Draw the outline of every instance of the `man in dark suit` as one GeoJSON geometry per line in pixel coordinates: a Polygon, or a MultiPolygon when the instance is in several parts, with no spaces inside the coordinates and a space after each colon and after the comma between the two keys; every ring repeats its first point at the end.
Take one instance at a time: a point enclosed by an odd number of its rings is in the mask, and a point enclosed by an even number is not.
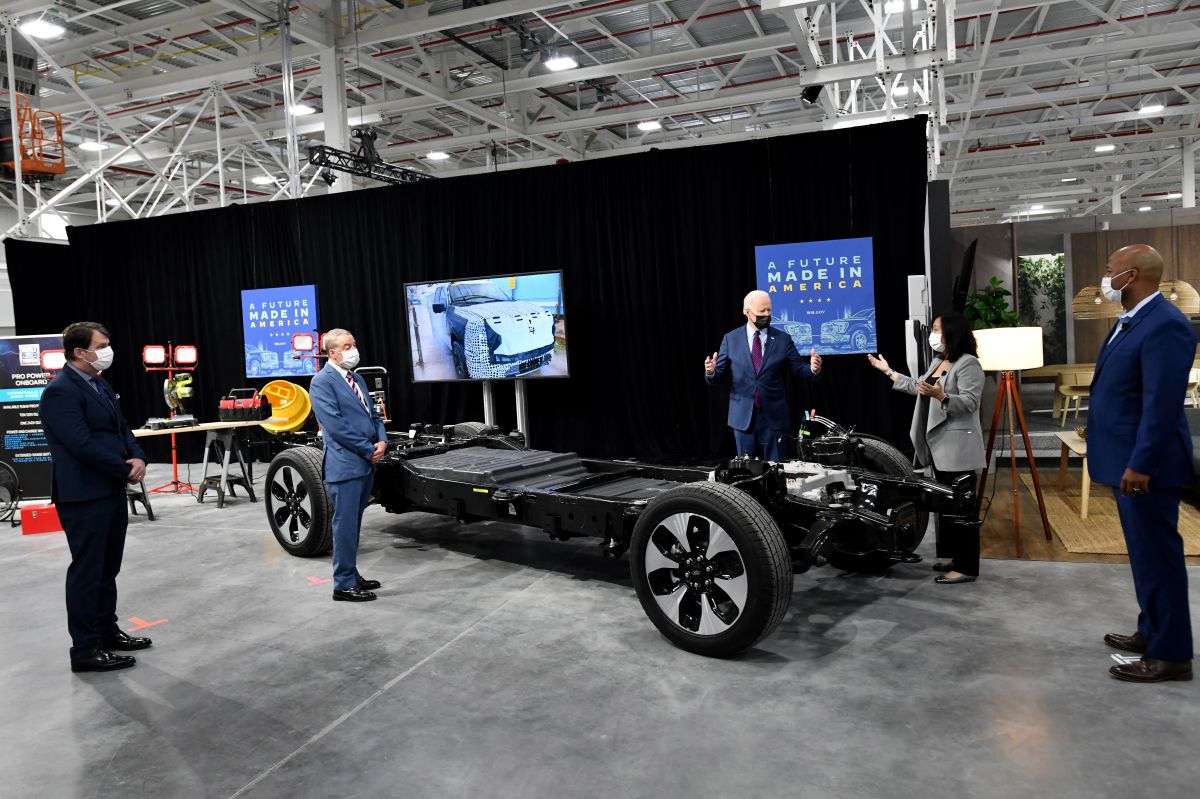
{"type": "Polygon", "coordinates": [[[310,385],[312,405],[323,433],[324,477],[334,506],[333,525],[333,600],[338,601],[365,602],[377,599],[373,591],[380,587],[380,582],[363,578],[356,566],[362,515],[370,499],[376,464],[386,452],[387,436],[383,422],[370,399],[364,379],[353,372],[360,362],[354,337],[345,329],[333,329],[323,336],[323,345],[329,361],[314,377],[310,385]]]}
{"type": "Polygon", "coordinates": [[[1193,482],[1192,445],[1182,405],[1197,343],[1187,318],[1163,298],[1159,288],[1164,263],[1158,251],[1144,244],[1119,249],[1109,260],[1101,289],[1108,299],[1121,303],[1125,310],[1100,351],[1091,387],[1087,429],[1089,470],[1093,481],[1113,487],[1127,547],[1140,611],[1137,630],[1133,635],[1107,634],[1104,641],[1115,648],[1144,655],[1140,661],[1110,668],[1115,678],[1139,682],[1191,679],[1193,650],[1183,546],[1178,527],[1180,488],[1193,482]]]}
{"type": "Polygon", "coordinates": [[[748,322],[724,335],[719,351],[705,359],[705,380],[710,384],[731,383],[728,423],[734,432],[737,453],[772,461],[783,461],[786,451],[783,438],[788,432],[789,415],[786,398],[786,376],[789,371],[809,380],[818,380],[823,360],[813,349],[807,359],[798,352],[790,336],[771,326],[771,298],[765,291],[752,291],[744,299],[743,312],[748,322]]]}
{"type": "Polygon", "coordinates": [[[117,627],[115,579],[120,570],[128,520],[125,487],[144,478],[146,458],[121,413],[120,400],[100,374],[111,366],[113,355],[107,330],[95,322],[71,324],[63,333],[63,349],[68,362],[42,393],[39,412],[51,454],[53,471],[52,496],[73,557],[65,579],[68,626],[72,641],[70,656],[73,671],[110,671],[136,665],[133,657],[113,653],[149,648],[151,639],[130,636],[117,627]]]}

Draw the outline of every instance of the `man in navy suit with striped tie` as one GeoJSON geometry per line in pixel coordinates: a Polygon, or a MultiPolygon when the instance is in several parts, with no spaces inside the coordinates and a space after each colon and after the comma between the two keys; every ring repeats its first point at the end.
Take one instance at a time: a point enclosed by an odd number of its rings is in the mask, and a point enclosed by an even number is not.
{"type": "Polygon", "coordinates": [[[1196,338],[1186,317],[1163,298],[1159,288],[1164,266],[1161,255],[1147,244],[1121,248],[1111,256],[1101,286],[1106,298],[1122,304],[1124,311],[1099,353],[1091,387],[1087,425],[1088,467],[1093,481],[1113,488],[1129,555],[1139,612],[1137,630],[1131,635],[1111,633],[1103,638],[1111,647],[1143,655],[1142,660],[1109,668],[1117,679],[1140,682],[1192,679],[1193,646],[1183,545],[1178,526],[1181,488],[1193,483],[1192,444],[1183,406],[1189,374],[1196,352],[1196,338]]]}
{"type": "Polygon", "coordinates": [[[743,310],[747,323],[725,334],[718,352],[705,359],[705,380],[710,384],[731,383],[728,422],[734,433],[737,453],[772,461],[783,461],[786,451],[784,438],[788,433],[789,416],[786,395],[786,375],[790,372],[812,381],[819,379],[823,359],[813,349],[807,358],[800,354],[790,336],[771,326],[771,298],[765,291],[752,291],[744,297],[743,310]]]}
{"type": "Polygon", "coordinates": [[[324,476],[333,505],[333,600],[338,601],[364,602],[376,599],[373,590],[380,587],[380,582],[363,578],[356,567],[362,515],[369,501],[374,479],[375,465],[386,453],[387,437],[383,422],[370,399],[365,381],[353,372],[360,360],[354,337],[346,330],[338,328],[324,334],[322,345],[328,356],[327,364],[314,377],[310,385],[312,405],[323,434],[324,476]]]}

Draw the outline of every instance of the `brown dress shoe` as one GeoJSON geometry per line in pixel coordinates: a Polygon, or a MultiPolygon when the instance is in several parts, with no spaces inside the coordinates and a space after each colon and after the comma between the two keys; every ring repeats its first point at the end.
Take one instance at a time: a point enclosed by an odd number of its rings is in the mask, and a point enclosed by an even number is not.
{"type": "Polygon", "coordinates": [[[1115,678],[1127,681],[1149,683],[1168,681],[1172,680],[1189,681],[1193,679],[1192,661],[1167,661],[1144,657],[1135,663],[1115,665],[1110,668],[1110,674],[1115,678]]]}
{"type": "Polygon", "coordinates": [[[1147,640],[1140,633],[1136,632],[1131,635],[1124,635],[1112,633],[1104,635],[1104,642],[1110,646],[1119,650],[1131,652],[1139,654],[1144,654],[1147,646],[1147,640]]]}

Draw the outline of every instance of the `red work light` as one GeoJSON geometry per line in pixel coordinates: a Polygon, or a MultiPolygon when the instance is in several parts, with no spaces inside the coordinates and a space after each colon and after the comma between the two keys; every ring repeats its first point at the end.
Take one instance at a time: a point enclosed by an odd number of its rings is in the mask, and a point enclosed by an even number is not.
{"type": "Polygon", "coordinates": [[[167,348],[161,345],[147,345],[143,347],[143,363],[146,365],[160,365],[165,363],[167,359],[167,348]]]}
{"type": "Polygon", "coordinates": [[[66,360],[65,355],[65,351],[61,349],[43,350],[41,353],[41,365],[44,370],[51,371],[61,370],[65,365],[66,360]]]}
{"type": "Polygon", "coordinates": [[[193,345],[176,345],[174,348],[174,359],[176,364],[183,365],[193,365],[197,362],[198,356],[197,346],[193,345]]]}
{"type": "Polygon", "coordinates": [[[307,333],[298,333],[293,335],[291,342],[291,347],[294,351],[301,352],[305,352],[313,350],[315,342],[313,334],[307,333]]]}

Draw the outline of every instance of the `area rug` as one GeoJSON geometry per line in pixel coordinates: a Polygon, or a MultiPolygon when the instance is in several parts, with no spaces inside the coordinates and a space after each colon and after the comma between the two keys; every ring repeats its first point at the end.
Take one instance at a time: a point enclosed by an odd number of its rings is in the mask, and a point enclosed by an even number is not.
{"type": "MultiPolygon", "coordinates": [[[[1044,503],[1052,530],[1069,552],[1076,553],[1128,555],[1115,502],[1109,487],[1092,484],[1089,497],[1088,516],[1086,520],[1080,518],[1081,492],[1078,474],[1068,474],[1067,485],[1064,491],[1057,490],[1057,469],[1041,472],[1044,503]]],[[[1181,503],[1179,530],[1184,542],[1185,556],[1200,556],[1200,511],[1187,503],[1181,503]]],[[[1034,489],[1031,476],[1022,473],[1021,479],[1029,496],[1034,497],[1034,489]]]]}

